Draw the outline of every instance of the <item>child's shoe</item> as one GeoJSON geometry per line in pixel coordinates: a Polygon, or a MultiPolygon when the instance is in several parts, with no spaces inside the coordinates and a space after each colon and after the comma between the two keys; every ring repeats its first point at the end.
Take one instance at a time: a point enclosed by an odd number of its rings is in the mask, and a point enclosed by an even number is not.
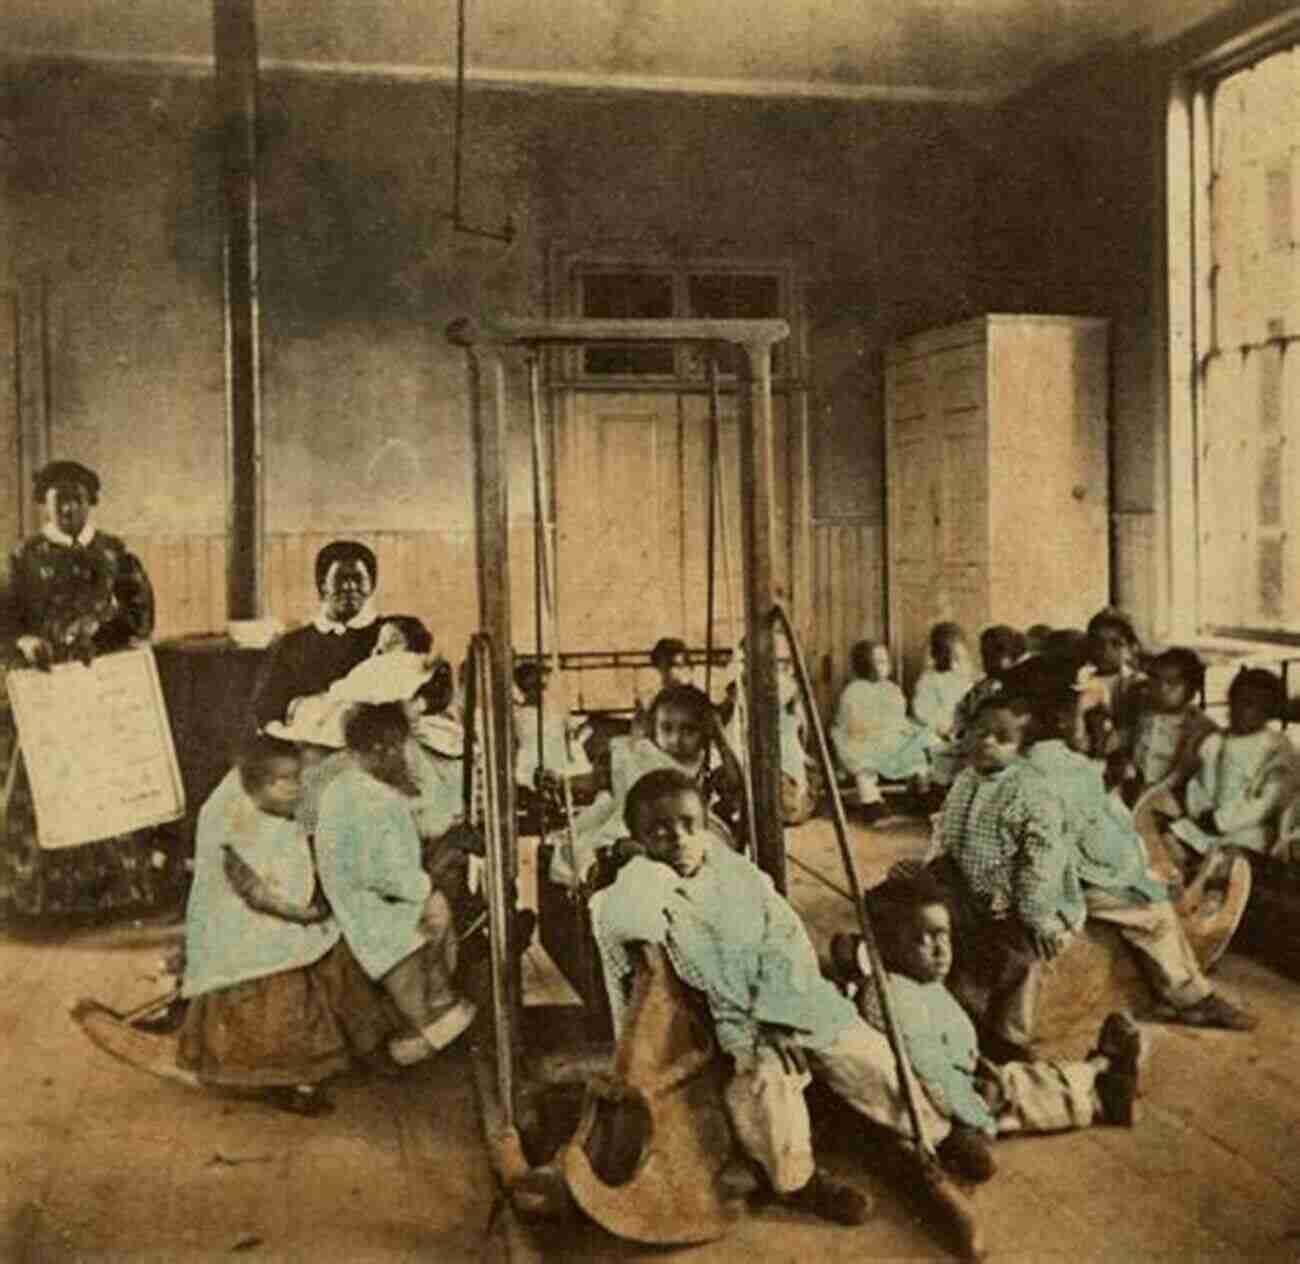
{"type": "Polygon", "coordinates": [[[1233,1004],[1217,993],[1212,993],[1207,997],[1191,1006],[1178,1009],[1166,1005],[1157,1008],[1154,1012],[1161,1021],[1189,1026],[1238,1031],[1252,1031],[1258,1026],[1258,1017],[1245,1009],[1233,1004]]]}
{"type": "Polygon", "coordinates": [[[984,1183],[996,1173],[996,1163],[989,1140],[980,1131],[956,1123],[948,1136],[937,1148],[937,1154],[945,1169],[960,1178],[972,1183],[984,1183]]]}
{"type": "Polygon", "coordinates": [[[1145,1035],[1130,1015],[1117,1011],[1108,1015],[1099,1032],[1096,1045],[1088,1057],[1105,1057],[1109,1063],[1107,1070],[1097,1076],[1095,1088],[1101,1108],[1101,1117],[1104,1122],[1118,1126],[1131,1126],[1135,1121],[1140,1069],[1146,1058],[1148,1051],[1145,1035]]]}
{"type": "Polygon", "coordinates": [[[811,1179],[802,1189],[784,1196],[783,1200],[787,1205],[822,1219],[845,1226],[854,1226],[864,1224],[874,1212],[874,1204],[869,1195],[850,1186],[830,1179],[821,1169],[816,1169],[811,1179]]]}
{"type": "Polygon", "coordinates": [[[391,1039],[388,1048],[393,1061],[402,1066],[415,1065],[449,1046],[471,1026],[477,1015],[477,1007],[470,1001],[463,999],[456,1002],[437,1019],[423,1028],[419,1033],[391,1039]]]}
{"type": "Polygon", "coordinates": [[[862,937],[858,934],[840,932],[832,935],[829,947],[831,972],[833,980],[846,988],[855,985],[860,985],[866,977],[861,965],[860,954],[862,947],[862,937]]]}

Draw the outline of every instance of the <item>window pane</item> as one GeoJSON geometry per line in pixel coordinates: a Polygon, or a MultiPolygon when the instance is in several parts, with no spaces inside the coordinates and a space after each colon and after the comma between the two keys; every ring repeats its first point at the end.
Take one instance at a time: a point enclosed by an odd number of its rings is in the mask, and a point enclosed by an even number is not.
{"type": "MultiPolygon", "coordinates": [[[[580,277],[582,316],[588,318],[634,319],[669,319],[674,315],[672,278],[666,275],[640,272],[618,273],[591,273],[580,277]]],[[[583,349],[584,373],[596,376],[671,376],[674,371],[674,356],[672,347],[607,345],[583,349]]]]}
{"type": "MultiPolygon", "coordinates": [[[[692,317],[708,319],[769,319],[782,317],[780,281],[777,275],[744,273],[690,274],[687,282],[689,313],[692,317]]],[[[687,370],[691,377],[707,376],[707,365],[702,354],[693,348],[689,356],[687,370]]],[[[782,346],[778,344],[772,351],[771,372],[775,374],[781,371],[783,360],[782,346]]],[[[720,362],[719,369],[723,375],[735,375],[737,367],[732,356],[732,363],[720,362]]]]}

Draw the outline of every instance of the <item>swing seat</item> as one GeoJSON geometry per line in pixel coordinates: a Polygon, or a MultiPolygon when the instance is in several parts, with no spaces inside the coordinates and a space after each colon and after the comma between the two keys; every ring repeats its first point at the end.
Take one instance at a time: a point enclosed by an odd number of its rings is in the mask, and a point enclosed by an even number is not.
{"type": "Polygon", "coordinates": [[[662,947],[647,948],[637,974],[626,1030],[616,1049],[612,1074],[595,1080],[588,1089],[581,1121],[561,1160],[566,1182],[575,1202],[590,1218],[617,1237],[648,1244],[676,1245],[714,1241],[725,1235],[745,1205],[723,1178],[735,1147],[722,1096],[726,1072],[707,1023],[676,976],[662,947]]]}
{"type": "MultiPolygon", "coordinates": [[[[1154,999],[1135,954],[1114,926],[1091,919],[1044,972],[1035,1036],[1038,1043],[1047,1050],[1075,1044],[1080,1033],[1093,1034],[1102,1016],[1115,1009],[1129,1009],[1139,1014],[1152,1008],[1154,999]]],[[[1194,953],[1204,970],[1215,964],[1233,937],[1251,891],[1251,866],[1242,856],[1232,860],[1223,894],[1212,900],[1192,884],[1175,906],[1194,953]]],[[[1155,786],[1140,798],[1134,810],[1134,824],[1147,850],[1149,870],[1156,876],[1172,880],[1179,870],[1163,839],[1159,818],[1171,808],[1165,786],[1155,786]]],[[[957,959],[950,982],[953,991],[978,1021],[988,1014],[992,979],[977,956],[964,957],[958,945],[957,959]]]]}

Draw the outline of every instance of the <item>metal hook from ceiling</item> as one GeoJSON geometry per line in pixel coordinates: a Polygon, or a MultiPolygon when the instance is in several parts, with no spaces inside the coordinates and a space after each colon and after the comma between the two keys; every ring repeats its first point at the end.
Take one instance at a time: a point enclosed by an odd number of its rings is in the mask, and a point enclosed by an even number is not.
{"type": "Polygon", "coordinates": [[[510,244],[514,240],[515,230],[512,218],[508,214],[503,227],[500,231],[477,227],[466,222],[462,213],[464,106],[466,83],[466,0],[457,0],[457,64],[453,153],[453,205],[449,217],[455,231],[510,244]]]}

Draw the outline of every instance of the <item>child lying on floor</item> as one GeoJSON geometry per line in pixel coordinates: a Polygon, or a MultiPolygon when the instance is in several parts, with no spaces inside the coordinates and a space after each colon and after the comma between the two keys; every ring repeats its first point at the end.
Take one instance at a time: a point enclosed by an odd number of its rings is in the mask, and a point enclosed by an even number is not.
{"type": "MultiPolygon", "coordinates": [[[[1111,1013],[1102,1025],[1093,1050],[1084,1061],[1049,1059],[996,1065],[979,1055],[974,1024],[944,983],[953,961],[952,914],[942,887],[925,869],[900,866],[866,896],[889,979],[892,1002],[909,1059],[930,1100],[954,1127],[938,1148],[941,1161],[955,1174],[973,1182],[987,1180],[996,1168],[987,1139],[1011,1133],[1060,1131],[1097,1124],[1132,1125],[1143,1043],[1140,1029],[1126,1013],[1111,1013]]],[[[859,985],[859,1007],[872,1025],[885,1029],[875,988],[865,979],[859,985]]]]}

